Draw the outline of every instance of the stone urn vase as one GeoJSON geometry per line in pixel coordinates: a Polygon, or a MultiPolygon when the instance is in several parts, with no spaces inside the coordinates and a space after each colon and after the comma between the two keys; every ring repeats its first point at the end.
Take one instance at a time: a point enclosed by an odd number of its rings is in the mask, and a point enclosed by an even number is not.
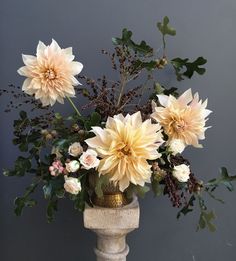
{"type": "Polygon", "coordinates": [[[84,227],[95,232],[97,236],[97,244],[94,249],[97,261],[125,261],[130,249],[126,243],[126,235],[135,229],[139,227],[139,223],[140,211],[137,197],[133,197],[132,199],[128,199],[125,193],[121,192],[118,187],[111,183],[109,183],[103,187],[103,197],[99,198],[95,194],[92,196],[93,208],[87,205],[84,212],[84,227]]]}

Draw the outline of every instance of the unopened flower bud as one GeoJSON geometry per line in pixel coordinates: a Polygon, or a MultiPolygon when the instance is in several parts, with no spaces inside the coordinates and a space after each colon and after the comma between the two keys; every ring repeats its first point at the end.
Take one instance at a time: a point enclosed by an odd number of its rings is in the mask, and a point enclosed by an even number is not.
{"type": "Polygon", "coordinates": [[[49,133],[45,136],[46,140],[50,140],[54,138],[53,137],[51,133],[49,133]]]}
{"type": "Polygon", "coordinates": [[[49,133],[47,129],[42,129],[41,131],[41,135],[45,135],[45,136],[49,133]]]}
{"type": "Polygon", "coordinates": [[[53,137],[57,137],[58,134],[56,130],[52,130],[51,133],[51,134],[53,137]]]}
{"type": "Polygon", "coordinates": [[[71,127],[72,131],[77,132],[81,129],[80,128],[78,124],[73,124],[71,127]]]}

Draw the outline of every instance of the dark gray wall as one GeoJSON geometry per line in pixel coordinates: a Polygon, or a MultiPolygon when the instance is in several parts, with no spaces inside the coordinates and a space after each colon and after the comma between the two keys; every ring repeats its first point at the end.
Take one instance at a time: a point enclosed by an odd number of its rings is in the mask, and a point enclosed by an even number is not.
{"type": "MultiPolygon", "coordinates": [[[[177,30],[177,36],[168,40],[169,57],[181,56],[193,58],[202,55],[208,59],[207,72],[203,77],[194,77],[193,80],[177,83],[172,73],[162,73],[159,79],[184,89],[191,87],[204,98],[209,97],[209,108],[213,110],[209,123],[214,127],[207,131],[207,138],[202,149],[189,148],[184,154],[191,159],[194,172],[203,179],[209,179],[216,174],[220,166],[226,165],[232,173],[236,172],[235,150],[236,146],[235,137],[236,128],[235,105],[236,88],[235,79],[236,60],[235,56],[236,38],[235,34],[236,16],[236,0],[124,0],[117,1],[113,0],[86,1],[76,0],[2,0],[0,11],[0,52],[1,56],[0,69],[1,88],[7,87],[8,83],[21,84],[23,79],[15,72],[22,64],[20,53],[33,54],[39,39],[48,43],[53,37],[64,47],[73,46],[78,60],[82,61],[85,67],[84,72],[94,77],[99,76],[104,73],[111,74],[109,62],[99,54],[102,47],[109,50],[111,46],[110,37],[119,35],[122,28],[126,26],[134,31],[137,39],[145,39],[152,45],[157,47],[161,44],[155,25],[164,15],[168,15],[177,30]]],[[[209,204],[217,213],[217,222],[218,229],[216,233],[202,232],[195,233],[195,225],[198,217],[196,212],[179,221],[175,218],[176,210],[171,207],[169,201],[165,198],[154,199],[151,194],[141,201],[141,220],[140,229],[132,233],[128,239],[131,249],[128,260],[197,261],[213,260],[218,261],[232,261],[236,259],[236,212],[235,205],[236,193],[231,194],[222,189],[218,194],[228,202],[223,206],[209,200],[209,204]]],[[[95,236],[83,228],[81,215],[73,211],[70,202],[61,202],[58,216],[53,224],[47,225],[44,212],[45,204],[40,191],[37,195],[39,202],[38,207],[26,210],[22,218],[16,218],[12,211],[12,202],[15,196],[21,194],[31,178],[7,178],[0,175],[0,200],[1,204],[0,225],[0,261],[29,261],[94,260],[92,249],[95,243],[95,236]]],[[[1,113],[0,118],[1,126],[0,149],[0,167],[10,167],[19,153],[11,143],[12,135],[12,122],[18,112],[8,115],[1,113]]],[[[68,114],[71,110],[70,106],[56,108],[68,114]]],[[[2,110],[6,101],[1,97],[0,106],[2,110]]]]}

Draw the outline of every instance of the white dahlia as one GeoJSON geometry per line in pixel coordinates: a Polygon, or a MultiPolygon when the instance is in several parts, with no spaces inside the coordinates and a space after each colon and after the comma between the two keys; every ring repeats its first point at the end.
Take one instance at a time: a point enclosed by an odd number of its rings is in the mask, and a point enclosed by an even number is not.
{"type": "Polygon", "coordinates": [[[153,106],[154,108],[153,112],[151,116],[154,119],[164,128],[164,131],[168,136],[170,140],[177,139],[183,141],[185,145],[192,145],[196,147],[202,147],[197,140],[201,140],[205,139],[205,130],[210,127],[205,126],[207,120],[207,116],[212,112],[210,110],[206,109],[207,105],[207,99],[203,103],[199,98],[198,92],[193,97],[191,89],[190,89],[185,92],[177,99],[173,95],[168,96],[164,95],[157,95],[160,103],[164,107],[153,106]]]}
{"type": "Polygon", "coordinates": [[[34,95],[36,99],[40,99],[44,107],[45,106],[50,105],[54,105],[56,101],[63,103],[65,97],[74,97],[75,93],[74,86],[78,85],[79,83],[77,79],[74,76],[80,73],[83,67],[83,65],[79,62],[74,61],[74,56],[72,53],[72,49],[71,47],[64,49],[60,48],[60,47],[54,39],[51,44],[47,46],[41,41],[38,43],[36,56],[28,55],[22,55],[23,61],[25,65],[18,70],[18,73],[23,76],[27,77],[23,83],[22,90],[26,93],[30,95],[34,95]]]}
{"type": "Polygon", "coordinates": [[[163,142],[162,138],[161,127],[159,124],[152,124],[150,119],[143,122],[141,117],[141,113],[139,112],[129,116],[129,114],[125,117],[121,114],[108,118],[105,128],[103,129],[99,127],[93,127],[92,131],[95,135],[95,137],[86,140],[86,143],[92,148],[96,150],[101,159],[98,168],[99,173],[102,175],[110,174],[111,179],[115,184],[119,183],[120,190],[123,191],[132,183],[136,185],[144,186],[145,182],[150,182],[151,173],[151,166],[147,160],[155,160],[161,156],[158,152],[158,148],[163,142]]]}

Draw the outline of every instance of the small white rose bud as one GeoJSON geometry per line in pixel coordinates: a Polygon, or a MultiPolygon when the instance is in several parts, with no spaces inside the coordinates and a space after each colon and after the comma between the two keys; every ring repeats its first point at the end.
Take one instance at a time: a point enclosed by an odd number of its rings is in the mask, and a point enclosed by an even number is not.
{"type": "Polygon", "coordinates": [[[76,142],[71,145],[70,146],[68,150],[68,152],[71,156],[76,157],[77,157],[83,153],[83,148],[79,142],[76,142]]]}
{"type": "Polygon", "coordinates": [[[172,173],[175,178],[180,182],[187,182],[189,178],[190,173],[190,169],[188,165],[183,164],[175,166],[172,173]]]}
{"type": "Polygon", "coordinates": [[[69,177],[65,176],[65,179],[64,188],[66,192],[76,195],[81,191],[81,184],[79,180],[77,179],[79,178],[69,177]]]}
{"type": "Polygon", "coordinates": [[[182,153],[184,150],[185,149],[185,145],[183,141],[179,139],[173,139],[171,140],[170,140],[168,144],[169,148],[169,149],[173,154],[174,155],[179,154],[177,153],[182,153]]]}
{"type": "Polygon", "coordinates": [[[72,173],[77,171],[80,167],[80,163],[76,160],[73,160],[67,163],[65,163],[66,169],[69,173],[72,172],[72,173]]]}
{"type": "Polygon", "coordinates": [[[98,166],[100,161],[99,160],[97,157],[97,155],[96,151],[92,150],[93,149],[88,149],[87,151],[82,154],[79,160],[80,160],[81,165],[83,165],[83,168],[87,170],[88,170],[92,168],[96,168],[98,166]]]}

